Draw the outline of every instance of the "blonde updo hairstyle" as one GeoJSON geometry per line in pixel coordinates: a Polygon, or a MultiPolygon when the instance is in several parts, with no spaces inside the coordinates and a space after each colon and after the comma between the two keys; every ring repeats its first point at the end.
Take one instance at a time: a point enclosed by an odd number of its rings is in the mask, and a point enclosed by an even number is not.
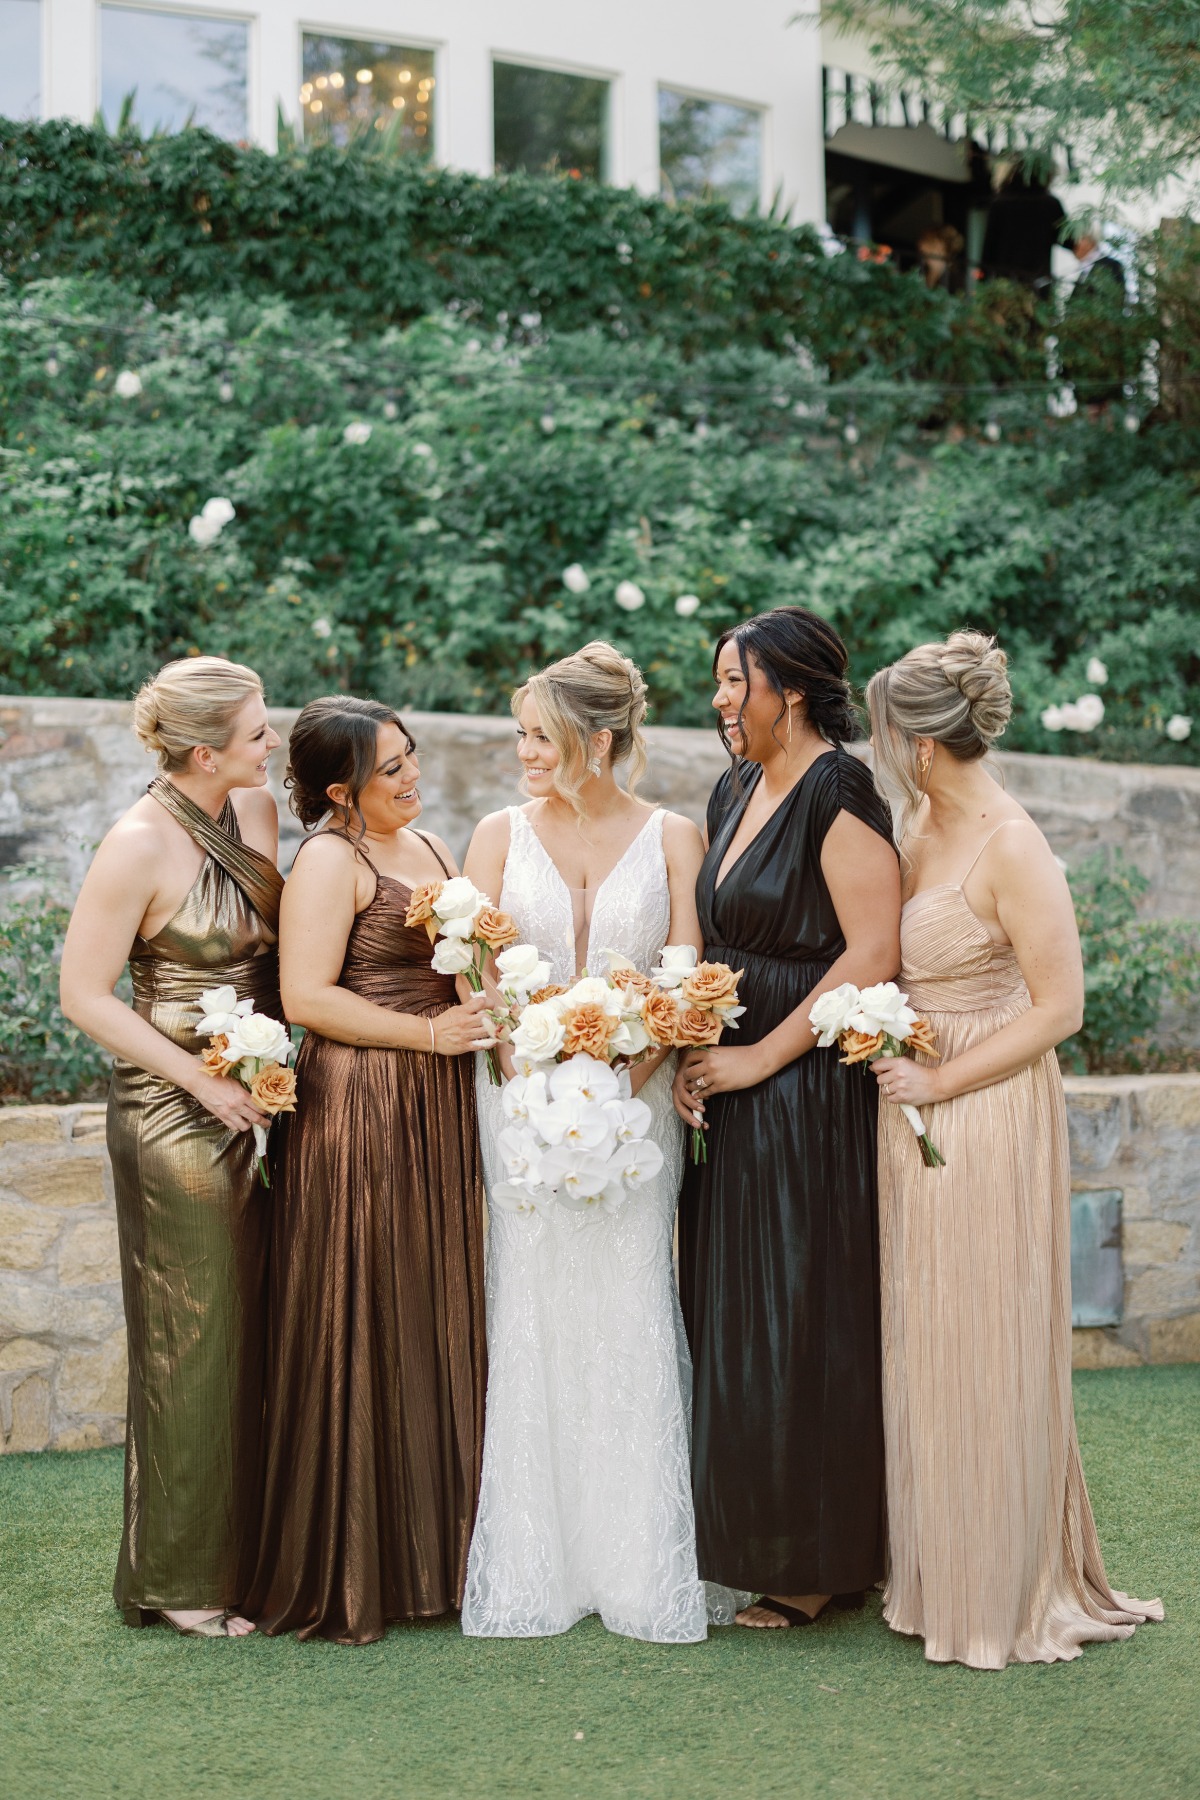
{"type": "Polygon", "coordinates": [[[1007,657],[992,638],[971,630],[954,631],[945,642],[920,645],[897,662],[878,671],[867,684],[866,697],[870,715],[876,788],[891,807],[896,844],[903,843],[925,792],[918,767],[917,738],[930,738],[956,760],[967,763],[984,757],[1007,727],[1012,711],[1012,695],[1007,673],[1007,657]]]}
{"type": "Polygon", "coordinates": [[[193,749],[203,745],[219,751],[229,744],[239,713],[249,699],[263,694],[261,678],[250,668],[217,656],[199,656],[172,661],[141,687],[134,701],[133,726],[145,750],[156,754],[162,773],[182,772],[193,749]]]}
{"type": "Polygon", "coordinates": [[[612,735],[611,756],[614,767],[628,763],[626,787],[633,794],[648,763],[641,728],[647,712],[646,684],[638,667],[606,641],[595,640],[536,674],[514,693],[510,709],[516,718],[527,697],[536,705],[541,730],[560,756],[554,775],[554,786],[582,818],[586,811],[580,794],[587,777],[594,735],[607,729],[612,735]]]}

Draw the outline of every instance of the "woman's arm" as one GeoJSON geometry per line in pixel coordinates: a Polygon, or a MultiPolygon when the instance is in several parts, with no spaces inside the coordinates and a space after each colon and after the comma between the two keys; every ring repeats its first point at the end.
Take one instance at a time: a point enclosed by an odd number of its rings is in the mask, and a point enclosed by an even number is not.
{"type": "Polygon", "coordinates": [[[370,1046],[431,1051],[454,1056],[476,1047],[482,1029],[476,1017],[487,1001],[478,996],[431,1019],[382,1007],[338,985],[355,914],[372,898],[375,878],[344,840],[331,834],[313,839],[296,862],[284,889],[280,919],[280,970],[282,999],[288,1019],[334,1041],[358,1047],[370,1046]]]}
{"type": "Polygon", "coordinates": [[[101,843],[81,889],[65,939],[60,974],[60,1003],[65,1016],[111,1053],[191,1094],[229,1129],[244,1130],[266,1118],[240,1083],[207,1074],[198,1058],[167,1038],[114,994],[143,919],[156,896],[165,854],[162,841],[142,823],[127,822],[119,826],[101,843]]]}
{"type": "Polygon", "coordinates": [[[741,1048],[731,1045],[690,1053],[683,1059],[676,1080],[676,1106],[682,1117],[694,1124],[693,1112],[703,1110],[702,1102],[692,1100],[696,1075],[704,1077],[704,1095],[755,1086],[817,1045],[808,1017],[818,995],[849,981],[861,987],[890,979],[899,968],[900,872],[894,849],[872,828],[845,810],[839,812],[825,836],[820,863],[846,947],[819,983],[776,1028],[756,1044],[741,1048]]]}
{"type": "Polygon", "coordinates": [[[975,879],[987,875],[998,921],[1013,948],[1032,1001],[1029,1009],[972,1048],[942,1065],[924,1066],[909,1058],[881,1058],[871,1065],[892,1102],[918,1105],[950,1099],[1005,1079],[1033,1063],[1081,1027],[1083,1016],[1083,970],[1077,927],[1069,888],[1041,831],[1028,820],[1026,830],[1001,832],[987,851],[975,879]]]}

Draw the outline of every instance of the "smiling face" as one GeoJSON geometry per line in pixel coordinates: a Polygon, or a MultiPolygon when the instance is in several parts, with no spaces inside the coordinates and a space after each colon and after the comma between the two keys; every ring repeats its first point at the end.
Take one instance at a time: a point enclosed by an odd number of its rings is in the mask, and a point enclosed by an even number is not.
{"type": "MultiPolygon", "coordinates": [[[[737,642],[731,638],[720,650],[716,666],[717,687],[712,704],[721,719],[729,749],[733,755],[759,762],[780,751],[787,735],[787,714],[784,701],[767,679],[751,651],[746,654],[749,683],[743,670],[737,642]]],[[[796,695],[787,695],[787,699],[795,701],[796,695]]]]}
{"type": "Polygon", "coordinates": [[[518,717],[517,738],[517,752],[527,790],[532,798],[545,798],[557,792],[554,773],[561,763],[560,753],[542,730],[536,704],[528,695],[521,704],[518,717]]]}
{"type": "MultiPolygon", "coordinates": [[[[387,836],[413,823],[422,811],[418,790],[419,767],[415,750],[403,730],[393,721],[378,725],[376,736],[375,764],[373,771],[358,793],[357,806],[367,833],[379,837],[387,836]]],[[[333,804],[347,816],[352,810],[352,797],[344,783],[334,783],[326,790],[333,804]]]]}
{"type": "Polygon", "coordinates": [[[226,744],[218,751],[202,745],[194,753],[201,768],[207,773],[217,772],[233,788],[257,787],[266,785],[268,758],[282,740],[269,724],[266,706],[260,693],[248,699],[237,714],[231,734],[226,744]]]}

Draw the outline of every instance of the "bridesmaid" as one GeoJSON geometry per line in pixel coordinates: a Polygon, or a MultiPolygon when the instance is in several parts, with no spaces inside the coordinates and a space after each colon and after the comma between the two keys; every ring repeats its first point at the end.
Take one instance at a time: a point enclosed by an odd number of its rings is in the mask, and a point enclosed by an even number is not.
{"type": "Polygon", "coordinates": [[[876,1092],[861,1069],[841,1067],[835,1049],[819,1050],[807,1016],[817,995],[846,981],[866,985],[891,978],[898,966],[899,876],[885,816],[866,769],[843,746],[856,733],[844,646],[830,626],[801,607],[786,606],[748,620],[719,640],[714,667],[722,739],[734,759],[708,803],[708,847],[696,890],[706,957],[744,970],[740,992],[747,1012],[726,1045],[684,1057],[676,1077],[675,1102],[685,1121],[705,1124],[708,1162],[688,1168],[680,1213],[680,1285],[695,1369],[693,1472],[700,1574],[704,1579],[765,1596],[737,1616],[743,1625],[777,1628],[810,1623],[834,1594],[850,1601],[884,1572],[876,1204],[876,1092]]]}
{"type": "Polygon", "coordinates": [[[885,1616],[896,1631],[924,1637],[927,1659],[984,1668],[1075,1658],[1084,1642],[1124,1637],[1163,1609],[1109,1589],[1077,1449],[1071,1392],[1070,1175],[1065,1104],[1054,1046],[1079,1028],[1084,998],[1081,959],[1070,893],[1046,841],[1025,810],[998,785],[981,761],[1012,712],[1004,652],[978,633],[956,632],[943,644],[925,644],[873,677],[868,688],[878,786],[891,803],[903,863],[902,986],[936,1031],[941,1060],[880,1059],[873,1066],[886,1101],[879,1129],[885,1416],[890,1548],[885,1616]],[[899,1104],[921,1105],[947,1166],[927,1172],[899,1104]]]}
{"type": "Polygon", "coordinates": [[[480,1472],[485,1374],[481,1179],[470,1051],[486,1041],[482,995],[457,1005],[454,980],[432,971],[430,938],[404,922],[414,888],[457,872],[443,842],[412,828],[421,811],[415,743],[394,711],[376,702],[338,695],[309,702],[292,728],[288,781],[293,808],[307,829],[330,820],[303,844],[285,892],[281,928],[282,989],[288,1017],[307,1029],[297,1062],[298,1103],[281,1151],[274,1216],[269,1310],[265,1501],[257,1572],[246,1605],[263,1630],[358,1644],[380,1639],[389,1620],[435,1617],[461,1605],[480,1472]]]}
{"type": "Polygon", "coordinates": [[[270,727],[258,674],[220,658],[198,657],[169,664],[136,697],[133,723],[144,748],[157,754],[161,773],[103,840],[81,889],[60,967],[63,1012],[115,1056],[108,1112],[129,1352],[124,1529],[113,1598],[130,1626],[161,1617],[186,1635],[243,1636],[253,1626],[230,1611],[244,1599],[257,1547],[263,1344],[269,1197],[257,1179],[251,1124],[265,1119],[241,1085],[206,1073],[194,1024],[201,990],[228,983],[260,1010],[281,1018],[275,945],[282,882],[275,866],[278,826],[275,802],[265,790],[268,757],[281,740],[270,727]],[[112,991],[128,959],[134,984],[131,1010],[112,991]]]}

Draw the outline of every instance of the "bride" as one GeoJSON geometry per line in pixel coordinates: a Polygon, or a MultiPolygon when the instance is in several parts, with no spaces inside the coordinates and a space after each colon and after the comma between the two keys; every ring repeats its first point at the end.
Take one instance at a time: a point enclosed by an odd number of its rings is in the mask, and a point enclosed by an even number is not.
{"type": "MultiPolygon", "coordinates": [[[[672,1234],[683,1163],[683,1128],[672,1108],[670,1053],[660,1052],[631,1070],[632,1089],[650,1106],[664,1167],[612,1215],[490,1213],[487,1274],[489,1376],[481,1495],[469,1560],[462,1623],[467,1635],[524,1637],[564,1632],[586,1614],[598,1611],[609,1630],[655,1642],[694,1642],[706,1637],[706,1591],[698,1578],[689,1466],[690,1367],[672,1268],[672,1234]]],[[[606,642],[594,642],[535,676],[513,696],[527,804],[489,815],[478,825],[464,866],[468,877],[512,916],[521,934],[551,965],[551,982],[568,985],[583,969],[604,974],[611,951],[649,973],[666,942],[702,946],[693,893],[704,847],[693,823],[638,800],[633,791],[646,763],[640,727],[647,705],[640,671],[606,642]],[[615,767],[628,763],[628,792],[616,784],[615,767]]],[[[504,1178],[497,1140],[507,1121],[480,1059],[479,1121],[488,1189],[504,1178]]]]}

